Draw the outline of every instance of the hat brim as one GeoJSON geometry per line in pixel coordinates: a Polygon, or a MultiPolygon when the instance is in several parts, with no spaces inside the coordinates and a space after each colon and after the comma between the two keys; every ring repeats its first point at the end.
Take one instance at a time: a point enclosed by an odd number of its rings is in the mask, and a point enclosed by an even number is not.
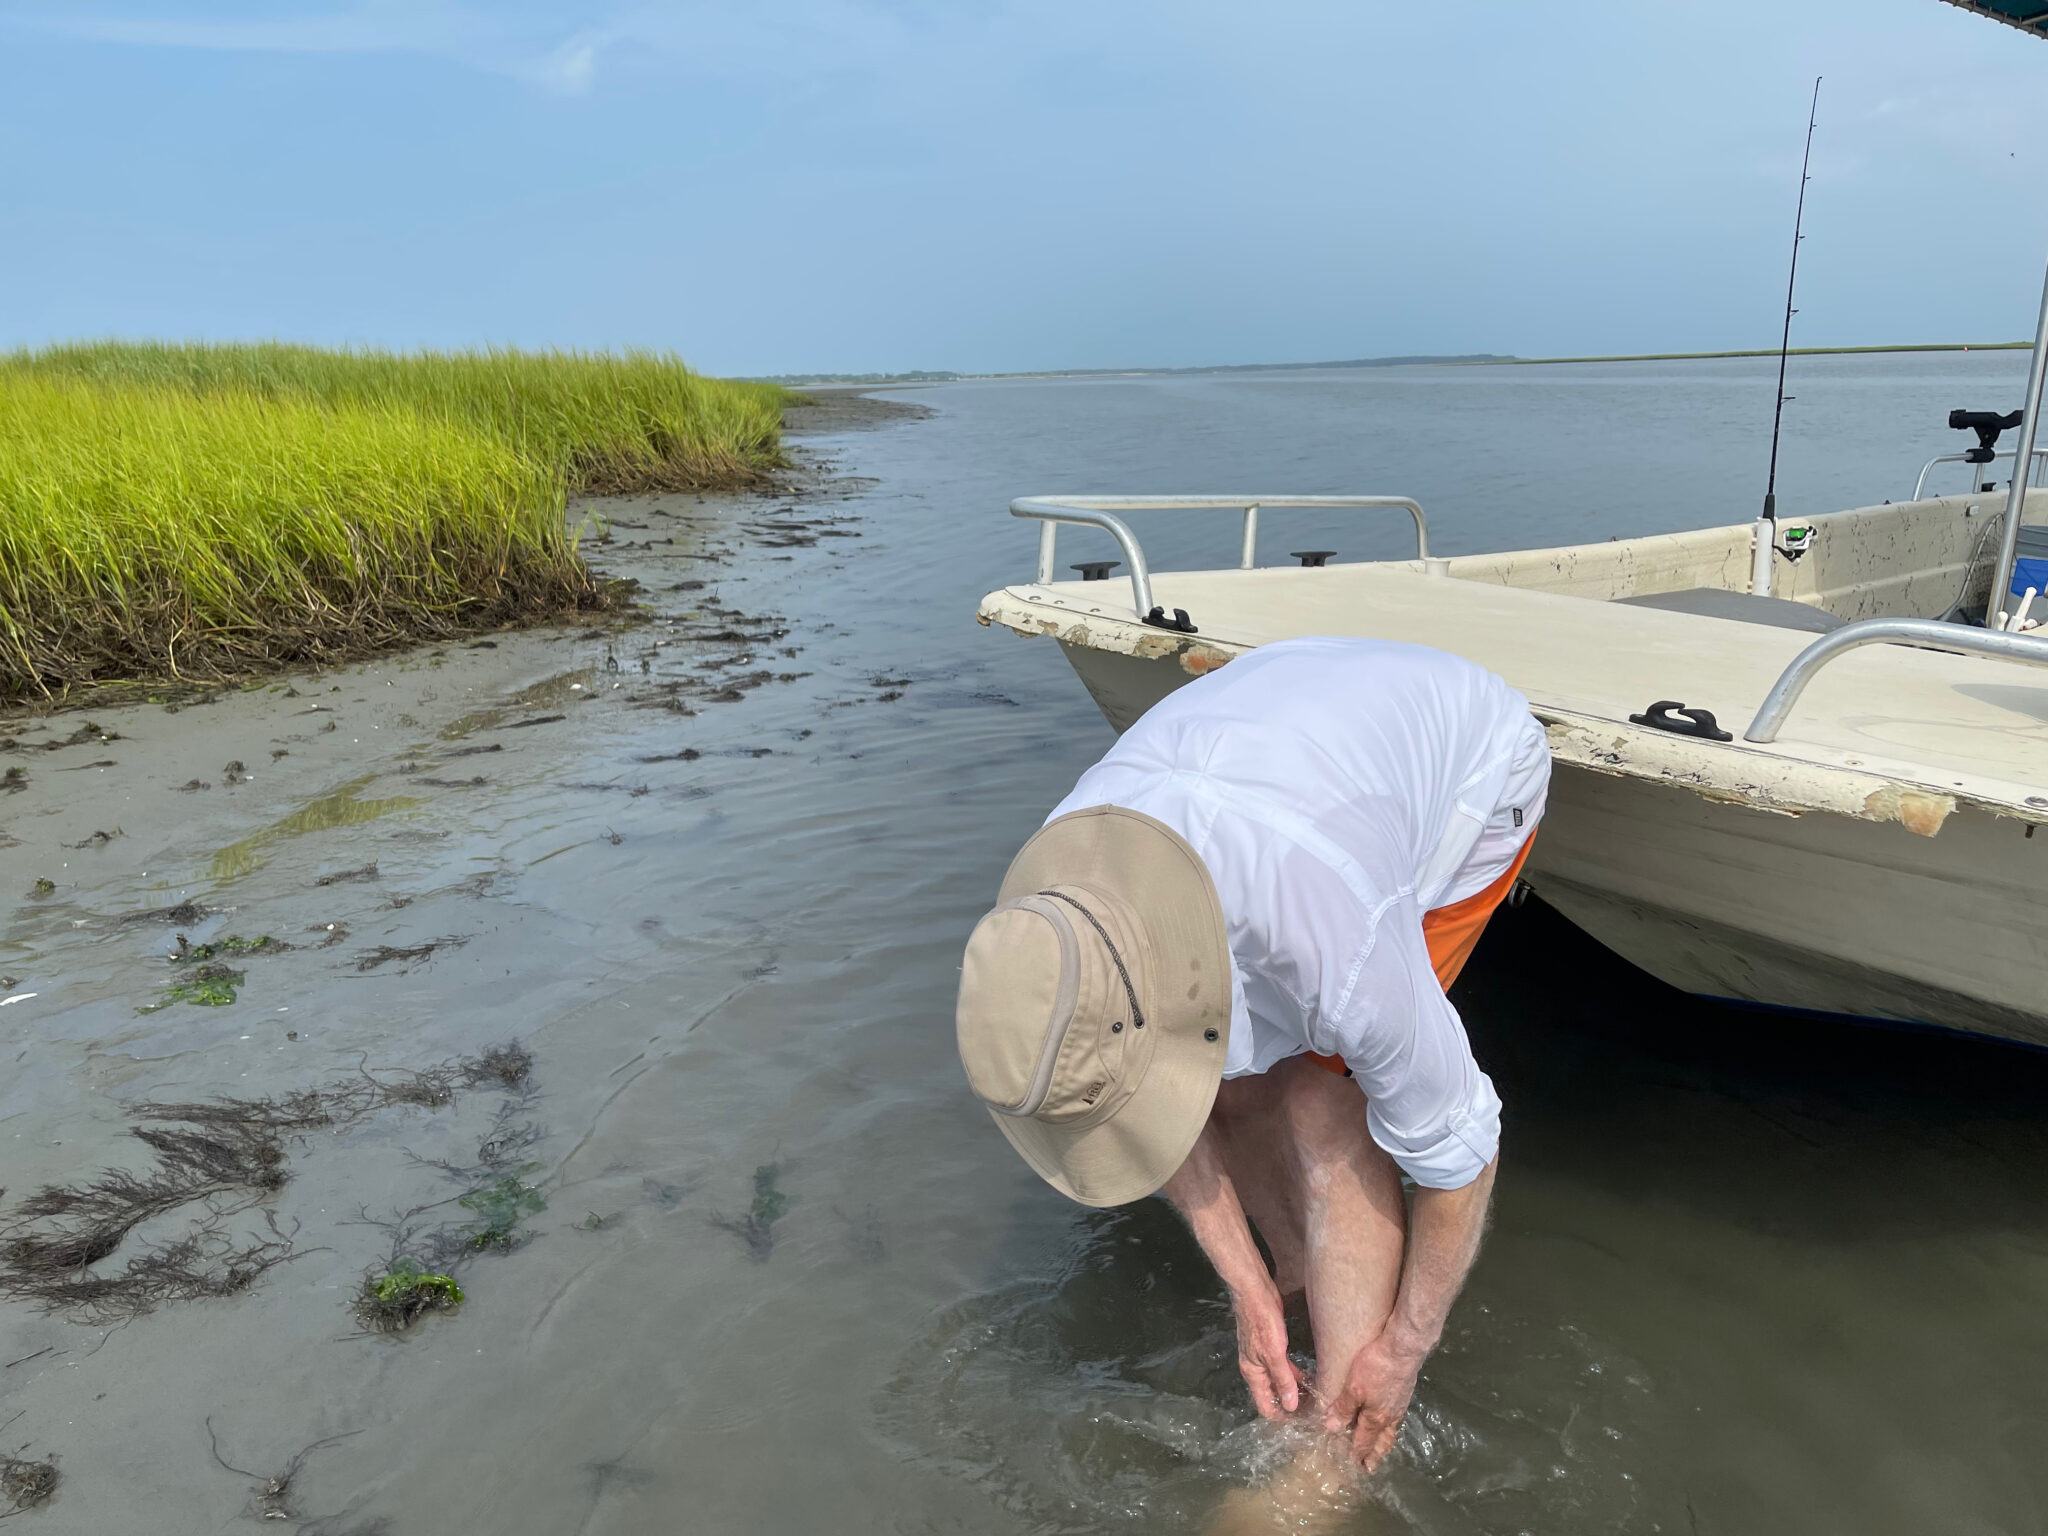
{"type": "Polygon", "coordinates": [[[1130,1203],[1157,1192],[1179,1168],[1203,1130],[1222,1079],[1230,1022],[1231,974],[1226,928],[1212,878],[1199,856],[1173,829],[1135,810],[1105,804],[1071,812],[1043,826],[1020,850],[1006,874],[999,899],[1006,902],[1055,885],[1076,885],[1114,896],[1140,916],[1149,947],[1150,971],[1145,1002],[1147,1030],[1156,1030],[1143,1079],[1114,1115],[1079,1129],[990,1111],[997,1126],[1030,1166],[1067,1197],[1096,1208],[1130,1203]]]}

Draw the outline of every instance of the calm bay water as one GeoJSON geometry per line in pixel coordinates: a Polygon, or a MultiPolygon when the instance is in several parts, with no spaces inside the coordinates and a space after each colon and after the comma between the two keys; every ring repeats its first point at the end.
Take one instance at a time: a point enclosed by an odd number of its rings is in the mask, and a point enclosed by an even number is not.
{"type": "MultiPolygon", "coordinates": [[[[1579,541],[1747,519],[1760,499],[1773,366],[1760,361],[972,382],[904,393],[936,415],[812,442],[842,478],[769,506],[845,518],[858,539],[740,548],[763,505],[667,499],[616,517],[674,531],[675,547],[610,553],[672,615],[709,594],[790,631],[743,662],[789,676],[685,717],[628,701],[734,649],[624,637],[507,641],[528,708],[581,709],[572,732],[507,732],[483,782],[270,845],[267,864],[224,881],[213,855],[291,805],[146,815],[58,900],[8,917],[0,966],[42,997],[0,1014],[0,1128],[11,1186],[81,1175],[113,1153],[122,1099],[281,1091],[331,1070],[430,1063],[514,1033],[535,1052],[543,1215],[525,1247],[466,1269],[469,1305],[403,1342],[350,1338],[344,1300],[385,1241],[359,1217],[446,1196],[429,1165],[490,1124],[487,1104],[384,1119],[301,1150],[281,1210],[308,1252],[245,1298],[170,1307],[110,1334],[0,1308],[5,1358],[61,1346],[69,1363],[10,1368],[0,1415],[64,1458],[68,1489],[23,1531],[217,1529],[249,1496],[207,1456],[207,1417],[250,1468],[337,1433],[302,1473],[304,1530],[487,1531],[1190,1531],[1286,1449],[1243,1402],[1226,1303],[1199,1253],[1162,1204],[1085,1213],[1031,1177],[964,1091],[950,1037],[958,949],[1013,850],[1111,736],[1055,649],[973,624],[983,591],[1031,575],[1036,531],[1003,513],[1018,494],[1234,490],[1415,494],[1441,553],[1579,541]],[[302,950],[257,970],[236,1008],[133,1013],[163,940],[97,918],[186,895],[226,910],[205,933],[345,922],[394,946],[457,933],[465,944],[410,972],[362,973],[302,950]],[[766,1168],[787,1205],[764,1243],[735,1232],[766,1168]],[[379,886],[313,883],[374,857],[379,886]]],[[[1496,1226],[1388,1470],[1337,1528],[1365,1532],[2026,1532],[2048,1519],[2048,1057],[1973,1040],[1822,1024],[1701,1005],[1641,978],[1536,905],[1502,916],[1455,995],[1508,1107],[1496,1226]]],[[[2022,355],[1796,360],[1780,501],[1794,515],[1907,496],[1924,459],[1963,446],[1942,424],[1951,406],[2011,407],[2022,355]]],[[[1267,556],[1312,544],[1351,558],[1401,555],[1407,522],[1271,515],[1267,556]]],[[[1139,523],[1158,565],[1234,561],[1234,516],[1139,523]]],[[[255,697],[216,706],[205,751],[254,761],[280,706],[255,697]]],[[[360,743],[347,773],[390,773],[472,737],[425,722],[420,737],[360,743]]],[[[401,667],[337,673],[343,696],[423,693],[431,675],[401,667]]],[[[165,753],[192,717],[96,716],[165,753]]],[[[26,883],[45,823],[11,820],[7,895],[26,883]]]]}

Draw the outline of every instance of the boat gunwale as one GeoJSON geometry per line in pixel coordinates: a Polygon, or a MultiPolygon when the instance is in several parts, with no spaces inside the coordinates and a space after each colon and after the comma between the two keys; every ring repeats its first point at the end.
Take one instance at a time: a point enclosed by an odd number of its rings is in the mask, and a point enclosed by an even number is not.
{"type": "MultiPolygon", "coordinates": [[[[2030,823],[2048,822],[2048,796],[2029,795],[2030,786],[1985,774],[1940,780],[1908,761],[1872,760],[1868,753],[1849,763],[1843,749],[1790,736],[1774,743],[1716,742],[1641,726],[1612,716],[1532,698],[1530,711],[1546,728],[1556,762],[1598,773],[1667,784],[1711,800],[1778,814],[1830,813],[1867,821],[1898,822],[1920,835],[1932,836],[1960,805],[2030,823]]],[[[1146,626],[1130,616],[1077,606],[1081,582],[1003,587],[981,599],[976,620],[1031,638],[1055,638],[1064,646],[1178,664],[1192,679],[1266,642],[1210,634],[1189,635],[1146,626]]],[[[1733,620],[1629,606],[1631,621],[1723,625],[1729,638],[1775,634],[1788,644],[1794,632],[1767,630],[1733,620]]],[[[1943,660],[2011,675],[2038,689],[2039,673],[2018,664],[1978,657],[1942,656],[1943,660]]],[[[1282,566],[1257,569],[1161,574],[1168,585],[1176,575],[1281,580],[1309,575],[1282,566]]],[[[1599,601],[1491,583],[1460,581],[1492,598],[1509,591],[1538,603],[1599,601]]],[[[1384,561],[1324,568],[1331,572],[1376,568],[1430,580],[1419,561],[1384,561]]],[[[1933,656],[1892,647],[1873,647],[1862,655],[1888,652],[1933,656]]]]}

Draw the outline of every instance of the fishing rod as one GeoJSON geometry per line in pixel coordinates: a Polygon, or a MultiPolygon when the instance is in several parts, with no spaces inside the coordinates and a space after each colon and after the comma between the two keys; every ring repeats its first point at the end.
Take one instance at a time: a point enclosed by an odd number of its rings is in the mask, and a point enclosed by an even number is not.
{"type": "Polygon", "coordinates": [[[1767,485],[1762,511],[1756,524],[1751,587],[1755,595],[1768,596],[1771,592],[1777,529],[1775,487],[1784,403],[1791,320],[1795,313],[1794,302],[1798,258],[1803,236],[1803,203],[1810,170],[1811,146],[1817,120],[1817,101],[1822,77],[1815,78],[1797,203],[1775,399],[1773,428],[1767,485]]]}

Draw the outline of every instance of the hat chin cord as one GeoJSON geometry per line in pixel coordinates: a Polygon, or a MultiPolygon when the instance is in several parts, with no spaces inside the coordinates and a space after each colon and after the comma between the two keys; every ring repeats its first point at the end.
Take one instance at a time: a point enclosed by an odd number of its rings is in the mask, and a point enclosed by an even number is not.
{"type": "Polygon", "coordinates": [[[1134,1028],[1143,1029],[1145,1022],[1143,1011],[1136,997],[1135,990],[1120,952],[1104,926],[1090,909],[1074,898],[1056,890],[1044,889],[1035,894],[1063,902],[1078,911],[1096,932],[1106,947],[1122,982],[1130,1008],[1134,1028]]]}

